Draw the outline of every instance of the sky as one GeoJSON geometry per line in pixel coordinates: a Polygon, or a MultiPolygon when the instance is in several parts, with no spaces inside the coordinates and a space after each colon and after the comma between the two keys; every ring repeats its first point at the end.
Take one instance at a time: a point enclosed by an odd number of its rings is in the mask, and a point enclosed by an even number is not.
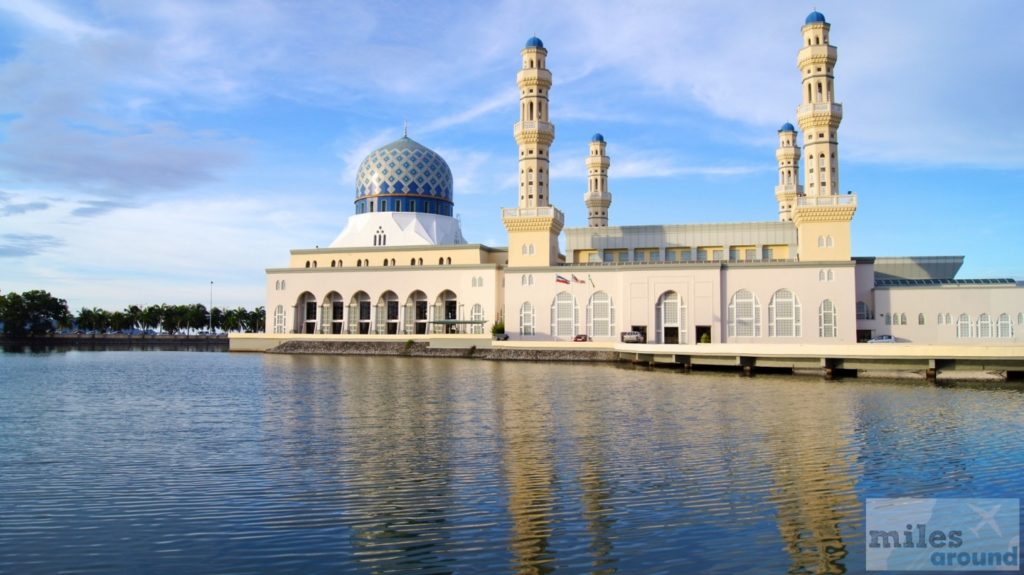
{"type": "Polygon", "coordinates": [[[516,147],[511,130],[518,114],[516,80],[522,46],[531,35],[543,39],[554,80],[549,112],[558,134],[551,151],[551,201],[565,213],[567,227],[585,226],[586,157],[592,133],[605,135],[609,157],[610,225],[628,225],[776,220],[776,130],[794,119],[801,92],[796,60],[803,20],[813,7],[827,16],[838,53],[834,89],[845,110],[839,136],[840,189],[859,194],[852,232],[855,256],[965,255],[960,277],[1024,277],[1024,33],[1024,4],[1018,0],[816,1],[623,1],[574,0],[317,2],[114,0],[87,1],[5,0],[0,4],[0,293],[44,289],[67,300],[70,308],[122,309],[130,304],[201,303],[224,307],[263,305],[265,268],[286,267],[290,250],[330,245],[353,212],[355,172],[364,155],[401,136],[404,121],[412,138],[442,154],[454,173],[456,210],[468,242],[505,246],[499,208],[516,205],[516,147]]]}

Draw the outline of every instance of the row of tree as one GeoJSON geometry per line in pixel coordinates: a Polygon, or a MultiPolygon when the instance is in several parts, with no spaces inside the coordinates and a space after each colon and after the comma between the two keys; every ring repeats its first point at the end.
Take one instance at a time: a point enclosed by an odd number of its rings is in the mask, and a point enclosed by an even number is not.
{"type": "Polygon", "coordinates": [[[111,332],[128,332],[134,330],[151,330],[169,334],[188,333],[211,328],[215,331],[232,332],[263,332],[265,327],[265,312],[263,306],[250,310],[240,307],[232,309],[213,308],[209,311],[203,304],[174,305],[162,304],[143,307],[132,305],[120,311],[110,311],[97,308],[83,308],[76,316],[68,310],[66,301],[41,290],[34,290],[29,292],[0,295],[0,320],[3,324],[3,334],[13,337],[50,334],[57,331],[74,329],[104,333],[111,332]]]}

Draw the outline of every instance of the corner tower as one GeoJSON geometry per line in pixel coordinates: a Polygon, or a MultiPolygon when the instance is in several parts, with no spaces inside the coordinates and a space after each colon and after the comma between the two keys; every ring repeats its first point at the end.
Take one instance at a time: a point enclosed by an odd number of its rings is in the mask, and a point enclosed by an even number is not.
{"type": "Polygon", "coordinates": [[[554,126],[549,121],[548,95],[552,82],[551,72],[546,68],[547,51],[539,38],[531,37],[522,50],[522,67],[516,76],[520,94],[520,120],[514,124],[514,134],[518,147],[519,184],[518,191],[518,208],[503,208],[503,223],[509,235],[509,266],[549,266],[560,262],[557,239],[564,224],[564,215],[550,204],[549,175],[549,150],[555,136],[554,126]]]}
{"type": "Polygon", "coordinates": [[[612,197],[607,187],[608,178],[607,173],[610,163],[610,159],[606,154],[606,143],[604,137],[598,132],[591,138],[589,154],[586,160],[586,164],[588,171],[588,191],[584,194],[584,199],[588,212],[588,227],[608,227],[608,210],[612,202],[612,197]]]}
{"type": "Polygon", "coordinates": [[[792,214],[798,196],[803,195],[803,188],[800,184],[799,171],[800,148],[796,143],[797,134],[792,124],[787,122],[778,130],[779,144],[776,153],[778,163],[779,179],[775,191],[775,196],[779,204],[779,221],[792,221],[792,214]]]}
{"type": "Polygon", "coordinates": [[[798,194],[792,212],[792,219],[797,229],[798,255],[801,261],[849,261],[851,254],[850,223],[856,210],[856,196],[851,193],[840,194],[837,131],[842,118],[842,105],[835,102],[833,69],[837,59],[837,49],[829,43],[830,25],[821,13],[814,11],[808,15],[802,28],[802,47],[797,55],[802,81],[801,95],[802,102],[797,108],[797,121],[804,135],[805,173],[803,195],[798,194]]]}

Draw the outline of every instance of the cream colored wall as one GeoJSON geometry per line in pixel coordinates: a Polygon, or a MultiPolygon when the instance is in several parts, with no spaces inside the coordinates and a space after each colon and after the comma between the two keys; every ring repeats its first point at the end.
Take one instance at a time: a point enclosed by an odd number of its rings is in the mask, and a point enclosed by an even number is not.
{"type": "MultiPolygon", "coordinates": [[[[364,268],[273,269],[267,271],[266,282],[267,295],[266,318],[267,333],[272,332],[276,305],[282,305],[286,313],[285,327],[289,333],[296,328],[297,303],[301,294],[310,292],[321,306],[329,293],[338,291],[347,306],[356,292],[363,291],[369,295],[371,305],[375,305],[385,291],[392,291],[397,295],[400,307],[400,327],[404,319],[404,305],[410,294],[417,290],[424,291],[429,305],[433,305],[439,294],[448,289],[456,294],[459,304],[463,306],[463,315],[460,319],[469,320],[473,304],[482,304],[487,323],[484,329],[487,334],[500,312],[504,298],[501,267],[489,264],[482,264],[474,266],[392,267],[364,268]],[[483,278],[483,284],[480,288],[473,285],[473,278],[483,278]],[[286,288],[276,290],[279,280],[284,280],[286,288]]],[[[346,325],[349,312],[346,306],[346,325]]],[[[376,320],[371,312],[371,322],[376,320]]]]}
{"type": "Polygon", "coordinates": [[[552,234],[549,230],[538,230],[536,231],[515,231],[509,233],[508,261],[510,267],[525,267],[548,266],[558,258],[558,245],[557,236],[552,234]],[[532,255],[528,249],[526,254],[523,253],[523,246],[533,246],[532,255]]]}
{"type": "Polygon", "coordinates": [[[850,227],[849,221],[827,221],[823,222],[802,222],[798,224],[798,241],[799,259],[803,262],[832,261],[843,262],[851,260],[851,250],[850,227]],[[818,247],[818,237],[829,237],[833,239],[833,247],[818,247]]]}
{"type": "MultiPolygon", "coordinates": [[[[409,267],[411,259],[423,259],[423,267],[439,266],[439,260],[444,257],[445,265],[467,265],[486,263],[499,263],[492,261],[495,257],[479,246],[475,245],[419,248],[413,247],[388,247],[366,248],[362,250],[342,249],[292,250],[288,267],[306,269],[306,262],[311,262],[309,267],[324,268],[331,268],[332,261],[340,263],[342,268],[357,267],[357,261],[369,260],[369,267],[385,267],[383,263],[386,257],[389,263],[387,267],[391,267],[390,260],[394,258],[396,267],[409,267]]],[[[503,261],[503,256],[496,256],[503,261]]]]}
{"type": "Polygon", "coordinates": [[[927,287],[876,288],[874,292],[875,308],[875,320],[861,320],[861,329],[871,329],[874,335],[892,335],[900,342],[928,344],[983,345],[1024,344],[1024,326],[1018,323],[1018,314],[1024,312],[1024,288],[995,286],[960,287],[940,286],[927,287]],[[1013,331],[1013,338],[995,338],[997,320],[1001,313],[1009,313],[1013,331]],[[968,313],[972,324],[971,338],[957,338],[957,321],[960,313],[968,313]],[[985,338],[977,337],[977,322],[982,312],[990,315],[993,337],[985,338]],[[886,325],[883,314],[906,314],[907,325],[886,325]],[[939,325],[936,318],[939,313],[950,313],[952,324],[939,325]],[[925,325],[918,324],[918,314],[924,314],[925,325]]]}
{"type": "Polygon", "coordinates": [[[730,266],[722,281],[721,309],[720,314],[723,336],[720,340],[713,337],[713,342],[744,343],[764,342],[769,343],[805,343],[812,344],[855,343],[857,324],[855,317],[855,271],[852,263],[837,264],[809,265],[730,266]],[[760,306],[761,337],[727,337],[728,306],[733,294],[742,289],[746,289],[755,295],[760,306]],[[775,292],[784,288],[792,291],[801,305],[801,337],[769,337],[769,306],[775,292]],[[823,338],[819,336],[819,305],[826,299],[831,300],[837,312],[837,338],[823,338]],[[829,269],[833,272],[831,281],[827,280],[829,269]],[[820,281],[821,272],[825,272],[825,281],[820,281]]]}

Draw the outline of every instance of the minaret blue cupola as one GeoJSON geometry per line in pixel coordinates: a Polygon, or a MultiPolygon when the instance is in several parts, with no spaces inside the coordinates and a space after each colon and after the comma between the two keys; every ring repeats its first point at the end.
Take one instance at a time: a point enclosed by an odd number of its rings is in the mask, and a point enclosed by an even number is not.
{"type": "Polygon", "coordinates": [[[374,150],[361,163],[356,176],[356,213],[385,212],[411,212],[453,216],[453,177],[449,166],[440,155],[408,137],[404,136],[398,140],[374,150]]]}
{"type": "Polygon", "coordinates": [[[805,24],[822,23],[827,23],[824,15],[817,11],[813,11],[805,18],[805,24]]]}
{"type": "Polygon", "coordinates": [[[527,40],[525,47],[528,48],[544,48],[543,42],[535,36],[533,36],[527,40]]]}

